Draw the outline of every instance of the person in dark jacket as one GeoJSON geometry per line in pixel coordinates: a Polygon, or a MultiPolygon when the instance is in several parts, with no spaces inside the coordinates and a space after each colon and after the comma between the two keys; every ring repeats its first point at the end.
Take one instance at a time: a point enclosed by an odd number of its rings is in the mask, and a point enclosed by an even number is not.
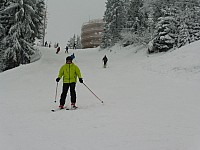
{"type": "Polygon", "coordinates": [[[105,55],[102,60],[104,65],[102,66],[105,68],[106,68],[108,59],[106,55],[105,55]]]}
{"type": "Polygon", "coordinates": [[[65,53],[67,52],[68,54],[68,46],[66,46],[65,50],[66,48],[65,53]]]}
{"type": "Polygon", "coordinates": [[[82,83],[83,83],[83,81],[79,67],[72,62],[72,60],[71,56],[68,56],[66,59],[66,63],[61,67],[57,78],[56,79],[56,83],[57,81],[58,83],[63,76],[63,87],[61,96],[60,100],[60,104],[59,108],[62,109],[64,108],[66,98],[69,87],[70,89],[71,103],[71,107],[72,109],[76,109],[78,107],[74,104],[76,104],[76,92],[75,88],[76,86],[77,78],[79,78],[79,82],[82,83]]]}
{"type": "Polygon", "coordinates": [[[77,50],[76,49],[76,44],[74,43],[73,45],[73,49],[77,50]]]}
{"type": "Polygon", "coordinates": [[[60,47],[58,47],[56,53],[57,55],[59,53],[60,49],[60,47]]]}
{"type": "Polygon", "coordinates": [[[48,42],[46,40],[45,45],[46,48],[48,46],[48,42]]]}

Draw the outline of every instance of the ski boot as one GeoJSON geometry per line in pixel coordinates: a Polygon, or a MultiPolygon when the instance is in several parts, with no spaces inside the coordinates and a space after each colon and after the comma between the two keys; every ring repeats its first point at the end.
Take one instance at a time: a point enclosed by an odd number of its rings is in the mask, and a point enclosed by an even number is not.
{"type": "Polygon", "coordinates": [[[79,107],[75,106],[75,103],[72,103],[71,105],[71,109],[74,110],[78,108],[79,107]]]}

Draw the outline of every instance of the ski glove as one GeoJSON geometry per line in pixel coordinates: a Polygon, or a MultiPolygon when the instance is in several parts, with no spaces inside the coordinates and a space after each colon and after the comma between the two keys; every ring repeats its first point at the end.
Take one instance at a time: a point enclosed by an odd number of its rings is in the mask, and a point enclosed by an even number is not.
{"type": "Polygon", "coordinates": [[[56,82],[59,82],[60,80],[60,78],[56,78],[56,82]]]}
{"type": "Polygon", "coordinates": [[[81,78],[79,78],[79,82],[82,83],[83,83],[83,79],[81,78]]]}

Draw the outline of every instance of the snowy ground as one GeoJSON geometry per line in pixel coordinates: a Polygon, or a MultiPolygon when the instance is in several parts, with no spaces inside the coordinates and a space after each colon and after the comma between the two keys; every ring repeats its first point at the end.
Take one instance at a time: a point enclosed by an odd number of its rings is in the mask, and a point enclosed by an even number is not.
{"type": "MultiPolygon", "coordinates": [[[[147,55],[145,51],[140,47],[129,47],[125,48],[115,47],[111,50],[103,51],[98,51],[98,49],[93,49],[70,51],[70,54],[75,53],[76,58],[74,62],[80,67],[86,85],[93,90],[94,93],[104,101],[104,105],[95,97],[90,92],[83,84],[77,83],[77,104],[80,109],[73,111],[64,110],[53,113],[51,109],[58,107],[59,96],[57,98],[57,103],[54,103],[55,97],[56,82],[55,82],[59,69],[65,62],[66,54],[62,51],[56,56],[55,49],[41,48],[42,56],[40,60],[28,65],[23,65],[17,68],[4,72],[0,74],[0,149],[3,150],[199,150],[200,148],[200,83],[200,42],[196,42],[178,50],[166,53],[151,55],[147,55]],[[102,68],[102,64],[101,60],[106,53],[109,60],[107,69],[102,68]]],[[[58,91],[60,96],[62,84],[60,81],[58,91]]],[[[69,98],[67,98],[67,103],[69,106],[69,98]]]]}

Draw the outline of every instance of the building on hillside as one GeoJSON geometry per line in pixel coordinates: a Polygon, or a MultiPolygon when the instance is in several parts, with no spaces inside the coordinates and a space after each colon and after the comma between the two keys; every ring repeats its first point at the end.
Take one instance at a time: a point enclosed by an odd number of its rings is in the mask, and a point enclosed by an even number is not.
{"type": "Polygon", "coordinates": [[[103,29],[104,23],[102,19],[94,19],[96,20],[92,20],[83,24],[81,30],[81,44],[83,49],[86,48],[91,48],[98,47],[100,45],[101,41],[101,35],[103,31],[103,29]]]}

